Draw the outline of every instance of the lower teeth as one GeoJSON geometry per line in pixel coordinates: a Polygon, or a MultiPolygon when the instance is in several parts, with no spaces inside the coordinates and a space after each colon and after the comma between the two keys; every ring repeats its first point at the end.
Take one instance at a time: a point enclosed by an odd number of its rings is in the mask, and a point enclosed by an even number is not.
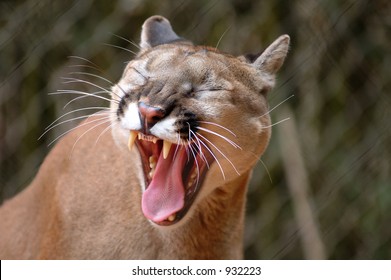
{"type": "Polygon", "coordinates": [[[171,215],[166,219],[170,222],[171,222],[175,220],[176,216],[176,214],[173,214],[171,215]]]}

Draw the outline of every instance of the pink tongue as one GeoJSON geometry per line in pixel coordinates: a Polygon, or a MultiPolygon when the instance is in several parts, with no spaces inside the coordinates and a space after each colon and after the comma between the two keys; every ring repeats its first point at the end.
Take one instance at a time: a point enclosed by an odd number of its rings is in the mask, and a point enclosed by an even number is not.
{"type": "Polygon", "coordinates": [[[162,152],[158,160],[155,172],[151,182],[145,191],[142,196],[142,211],[147,218],[155,222],[160,222],[166,220],[168,217],[182,209],[184,205],[184,188],[182,180],[182,173],[186,160],[186,153],[181,148],[177,151],[175,159],[173,158],[175,154],[175,148],[172,148],[167,158],[164,160],[162,152]]]}

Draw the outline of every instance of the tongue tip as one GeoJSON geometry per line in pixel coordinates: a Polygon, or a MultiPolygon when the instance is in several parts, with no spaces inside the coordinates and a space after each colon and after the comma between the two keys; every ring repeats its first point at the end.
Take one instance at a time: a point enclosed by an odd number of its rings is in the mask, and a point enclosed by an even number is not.
{"type": "Polygon", "coordinates": [[[159,208],[161,209],[149,209],[148,204],[143,201],[142,204],[142,211],[145,217],[150,220],[157,223],[170,219],[168,218],[176,214],[177,212],[183,208],[183,204],[182,206],[178,205],[178,207],[169,209],[159,208]]]}
{"type": "Polygon", "coordinates": [[[160,193],[154,193],[154,188],[149,188],[142,194],[142,201],[141,205],[142,211],[145,217],[150,220],[154,222],[161,222],[169,219],[170,216],[174,215],[184,207],[184,194],[180,191],[177,190],[176,195],[170,196],[170,199],[166,200],[162,197],[160,193]]]}

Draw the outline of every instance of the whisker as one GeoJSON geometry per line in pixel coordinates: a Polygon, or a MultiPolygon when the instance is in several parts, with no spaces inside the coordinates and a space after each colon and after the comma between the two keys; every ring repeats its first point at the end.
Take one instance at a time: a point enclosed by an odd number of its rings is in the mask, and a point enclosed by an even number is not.
{"type": "Polygon", "coordinates": [[[88,118],[94,116],[100,116],[107,115],[108,117],[108,112],[102,112],[100,111],[93,114],[90,114],[76,117],[66,120],[65,120],[47,128],[42,136],[47,133],[47,132],[60,125],[77,120],[85,118],[88,118]]]}
{"type": "MultiPolygon", "coordinates": [[[[92,68],[102,73],[104,72],[98,65],[87,59],[79,56],[68,56],[68,58],[73,58],[81,60],[86,62],[92,65],[89,67],[94,67],[92,68]]],[[[85,66],[87,66],[86,64],[85,66]]]]}
{"type": "MultiPolygon", "coordinates": [[[[195,134],[191,129],[191,127],[189,123],[187,123],[189,128],[189,144],[192,151],[193,157],[194,157],[197,169],[197,187],[198,185],[200,173],[200,170],[196,155],[197,153],[197,152],[193,146],[191,142],[193,142],[192,139],[192,135],[194,135],[194,137],[197,141],[197,137],[195,134]]],[[[202,151],[200,148],[198,148],[199,150],[198,154],[199,153],[202,160],[203,160],[203,156],[202,151]]],[[[196,142],[194,142],[196,147],[198,147],[197,146],[196,142]]],[[[206,158],[205,161],[207,164],[206,158]]]]}
{"type": "Polygon", "coordinates": [[[106,43],[102,44],[104,45],[120,49],[128,52],[131,53],[136,56],[137,54],[137,53],[129,49],[119,46],[111,44],[106,43]]]}
{"type": "Polygon", "coordinates": [[[110,91],[107,89],[89,81],[88,81],[81,79],[65,77],[61,78],[67,81],[63,82],[64,84],[75,83],[84,83],[90,85],[99,89],[105,92],[109,95],[111,95],[111,91],[110,91]]]}
{"type": "Polygon", "coordinates": [[[286,118],[270,125],[269,126],[265,126],[262,128],[269,128],[282,123],[290,119],[289,117],[287,118],[286,118]]]}
{"type": "Polygon", "coordinates": [[[197,127],[197,129],[201,130],[206,132],[217,136],[221,138],[226,141],[233,146],[233,147],[238,148],[241,150],[243,149],[237,144],[233,141],[226,137],[220,134],[205,128],[201,127],[197,127]]]}
{"type": "Polygon", "coordinates": [[[292,95],[288,97],[279,103],[267,112],[257,118],[260,118],[268,114],[284,103],[290,99],[290,98],[294,97],[293,93],[292,95]]]}
{"type": "MultiPolygon", "coordinates": [[[[200,143],[206,148],[215,160],[218,165],[221,172],[224,180],[226,179],[224,171],[218,159],[208,146],[200,139],[200,143]]],[[[198,134],[197,132],[196,134],[198,134]]]]}
{"type": "Polygon", "coordinates": [[[82,108],[76,109],[66,113],[59,117],[49,125],[45,128],[45,130],[49,129],[51,126],[61,119],[70,114],[72,114],[80,111],[87,110],[108,110],[108,108],[106,107],[85,107],[87,108],[82,108]]]}
{"type": "Polygon", "coordinates": [[[86,115],[72,118],[61,122],[56,124],[54,124],[54,123],[46,128],[44,132],[38,139],[39,140],[50,131],[56,127],[65,123],[71,122],[79,119],[88,118],[94,116],[106,115],[109,116],[108,112],[102,112],[100,111],[93,114],[86,115]]]}
{"type": "Polygon", "coordinates": [[[174,159],[176,156],[178,151],[180,146],[181,146],[181,140],[180,135],[181,134],[177,133],[177,141],[176,148],[174,154],[174,159]]]}
{"type": "MultiPolygon", "coordinates": [[[[98,71],[99,72],[103,73],[104,71],[101,69],[95,64],[87,59],[81,58],[83,57],[71,56],[72,57],[80,59],[92,64],[94,66],[86,65],[72,65],[68,67],[86,67],[91,68],[98,71]]],[[[116,85],[115,83],[99,75],[94,74],[86,72],[72,72],[69,74],[78,74],[92,76],[107,82],[108,83],[112,86],[116,85]]],[[[116,94],[115,93],[110,91],[106,91],[106,92],[115,94],[117,97],[122,98],[116,94]]],[[[118,86],[123,93],[126,94],[126,93],[118,84],[118,86]]]]}
{"type": "Polygon", "coordinates": [[[241,175],[236,168],[230,159],[215,145],[209,140],[201,134],[199,133],[197,133],[198,136],[202,138],[215,148],[231,165],[235,171],[239,176],[241,175]]]}
{"type": "Polygon", "coordinates": [[[63,106],[63,110],[64,109],[72,103],[76,101],[84,98],[93,97],[95,98],[104,100],[109,102],[113,101],[114,103],[119,104],[119,102],[115,100],[111,100],[105,97],[100,96],[95,93],[103,93],[101,92],[91,93],[81,92],[83,91],[66,90],[62,90],[57,93],[51,93],[51,95],[70,94],[74,94],[81,95],[81,96],[74,98],[68,102],[63,106]]]}
{"type": "MultiPolygon", "coordinates": [[[[103,98],[98,97],[100,96],[88,95],[84,95],[74,98],[68,102],[63,106],[63,110],[64,109],[70,105],[72,103],[78,100],[90,97],[96,97],[98,99],[102,99],[106,101],[110,102],[110,101],[103,98]]],[[[119,103],[113,100],[116,104],[120,104],[119,103]]]]}
{"type": "Polygon", "coordinates": [[[106,128],[102,131],[95,142],[95,145],[99,142],[100,138],[110,129],[115,125],[117,125],[117,123],[113,123],[111,124],[106,128]]]}
{"type": "MultiPolygon", "coordinates": [[[[106,82],[111,86],[113,86],[116,84],[111,81],[101,76],[94,74],[86,72],[71,72],[70,74],[84,75],[93,77],[97,78],[106,82]]],[[[118,97],[118,98],[122,98],[120,96],[115,93],[111,91],[109,91],[118,97]]],[[[126,93],[124,92],[123,92],[124,94],[126,93]]],[[[121,87],[120,89],[122,90],[121,87]]]]}
{"type": "Polygon", "coordinates": [[[198,136],[195,133],[194,136],[197,141],[198,145],[198,146],[200,153],[201,158],[205,163],[208,169],[210,169],[210,165],[202,149],[202,143],[201,145],[202,140],[200,140],[198,136]]]}
{"type": "Polygon", "coordinates": [[[71,103],[77,100],[89,97],[95,97],[95,98],[104,100],[110,102],[112,101],[118,104],[119,104],[119,101],[115,100],[112,100],[109,98],[98,95],[98,94],[107,93],[104,91],[99,91],[93,92],[91,93],[82,91],[74,90],[59,90],[56,92],[49,93],[49,95],[71,94],[81,95],[83,95],[82,96],[75,98],[68,102],[63,108],[65,108],[71,103]]]}
{"type": "Polygon", "coordinates": [[[91,95],[95,95],[99,94],[106,93],[106,91],[100,91],[90,92],[92,93],[77,90],[69,89],[64,89],[62,90],[57,90],[56,92],[52,92],[48,93],[48,95],[52,95],[69,94],[76,94],[91,95]]]}
{"type": "Polygon", "coordinates": [[[52,141],[48,144],[48,148],[50,146],[59,139],[63,136],[77,129],[78,128],[82,127],[91,123],[104,120],[110,119],[110,117],[105,117],[101,118],[89,121],[79,125],[75,127],[70,129],[58,136],[52,141]]]}
{"type": "Polygon", "coordinates": [[[217,123],[206,121],[200,121],[198,122],[203,123],[217,126],[225,130],[234,136],[237,137],[236,134],[227,128],[217,123]]]}
{"type": "Polygon", "coordinates": [[[220,162],[216,156],[210,148],[200,139],[201,144],[206,148],[215,160],[220,169],[221,173],[222,176],[223,174],[223,178],[225,181],[225,174],[223,168],[220,163],[220,162]]]}
{"type": "MultiPolygon", "coordinates": [[[[76,147],[77,143],[81,140],[82,137],[92,130],[96,128],[101,125],[105,124],[111,121],[110,119],[108,120],[102,120],[97,124],[93,126],[87,130],[81,135],[79,136],[73,145],[71,152],[71,156],[73,152],[75,147],[76,147]]],[[[92,122],[91,120],[90,124],[92,122]]]]}
{"type": "Polygon", "coordinates": [[[103,73],[103,70],[101,70],[93,66],[84,64],[73,64],[75,65],[70,65],[66,67],[73,68],[80,68],[80,67],[92,69],[97,71],[103,73]]]}
{"type": "Polygon", "coordinates": [[[222,39],[225,35],[231,28],[231,26],[229,26],[223,33],[220,37],[215,47],[215,51],[217,51],[219,45],[222,39]]]}
{"type": "Polygon", "coordinates": [[[199,166],[196,155],[197,153],[194,149],[194,148],[191,143],[191,139],[188,140],[188,145],[192,154],[193,155],[197,170],[197,178],[196,185],[198,186],[200,171],[199,166]]]}
{"type": "Polygon", "coordinates": [[[131,40],[125,38],[119,35],[112,33],[111,33],[112,35],[120,39],[124,40],[124,41],[129,43],[134,46],[140,50],[141,50],[141,47],[136,43],[131,40]]]}
{"type": "Polygon", "coordinates": [[[189,141],[191,141],[192,136],[191,135],[191,131],[192,133],[191,127],[189,123],[190,122],[186,122],[186,123],[188,126],[189,132],[188,133],[188,143],[191,143],[189,141]]]}
{"type": "Polygon", "coordinates": [[[187,159],[189,162],[190,158],[189,149],[189,145],[184,145],[187,156],[187,159]]]}
{"type": "Polygon", "coordinates": [[[260,157],[258,161],[261,162],[261,163],[265,169],[267,174],[271,184],[272,183],[273,183],[271,175],[269,171],[269,170],[264,162],[260,157]]]}
{"type": "Polygon", "coordinates": [[[206,163],[208,170],[209,168],[209,164],[202,150],[199,137],[192,131],[191,132],[193,135],[196,141],[197,142],[194,142],[197,147],[198,147],[200,156],[202,160],[206,163]],[[198,146],[197,144],[198,142],[198,146]]]}

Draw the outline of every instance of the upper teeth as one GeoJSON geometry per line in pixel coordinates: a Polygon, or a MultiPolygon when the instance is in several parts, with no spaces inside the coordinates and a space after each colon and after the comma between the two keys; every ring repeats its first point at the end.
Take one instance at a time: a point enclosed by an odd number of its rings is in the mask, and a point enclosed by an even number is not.
{"type": "Polygon", "coordinates": [[[160,140],[158,138],[152,135],[147,135],[140,133],[138,133],[138,139],[141,140],[149,141],[155,143],[158,141],[156,140],[160,140]]]}
{"type": "MultiPolygon", "coordinates": [[[[130,151],[131,151],[134,145],[136,138],[140,139],[138,140],[143,140],[152,142],[156,144],[159,139],[157,137],[150,135],[146,135],[133,130],[131,130],[129,136],[128,143],[128,147],[130,151]]],[[[163,158],[165,159],[167,158],[171,148],[172,144],[173,143],[165,140],[163,140],[163,158]]]]}
{"type": "Polygon", "coordinates": [[[172,143],[165,140],[163,142],[163,158],[166,159],[168,155],[172,145],[172,143]]]}
{"type": "Polygon", "coordinates": [[[134,143],[138,135],[138,132],[134,131],[131,130],[130,133],[128,141],[128,147],[130,151],[131,151],[134,145],[134,143]]]}

